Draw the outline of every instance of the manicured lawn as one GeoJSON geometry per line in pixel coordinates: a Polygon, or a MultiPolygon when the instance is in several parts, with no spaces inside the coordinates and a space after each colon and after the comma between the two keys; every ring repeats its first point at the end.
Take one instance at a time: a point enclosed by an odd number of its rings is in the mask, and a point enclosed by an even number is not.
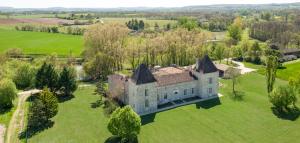
{"type": "MultiPolygon", "coordinates": [[[[300,75],[300,61],[298,60],[299,61],[295,61],[289,62],[285,64],[283,64],[283,68],[277,70],[277,77],[284,80],[289,80],[290,77],[296,77],[299,73],[300,75]]],[[[246,62],[242,62],[244,63],[246,67],[257,69],[259,70],[257,72],[263,75],[265,74],[265,67],[262,65],[258,65],[246,62]]]]}
{"type": "MultiPolygon", "coordinates": [[[[262,142],[266,143],[281,142],[295,142],[299,141],[300,119],[292,120],[279,118],[272,113],[271,106],[268,100],[266,90],[265,79],[262,75],[255,73],[251,73],[242,77],[237,88],[240,94],[244,96],[238,100],[234,100],[231,95],[231,88],[229,80],[222,80],[221,94],[225,95],[218,100],[213,100],[196,104],[189,105],[143,117],[143,124],[139,140],[140,143],[196,143],[203,142],[207,143],[224,142],[232,143],[233,142],[262,142]]],[[[108,119],[103,114],[101,108],[91,108],[91,104],[99,98],[93,94],[93,87],[82,89],[77,91],[74,98],[59,105],[59,114],[53,119],[55,122],[54,126],[32,137],[28,142],[35,143],[62,142],[83,143],[81,142],[97,143],[101,143],[111,136],[106,127],[108,119]]],[[[281,80],[277,80],[276,84],[286,84],[286,82],[281,80]]]]}
{"type": "Polygon", "coordinates": [[[292,62],[287,64],[282,65],[286,68],[280,69],[278,70],[277,75],[279,78],[287,80],[291,77],[294,77],[300,74],[300,61],[296,62],[292,62]]]}
{"type": "Polygon", "coordinates": [[[76,56],[80,56],[81,51],[82,53],[83,45],[83,40],[82,36],[78,36],[61,34],[46,33],[38,32],[26,32],[22,31],[10,30],[6,28],[1,28],[0,26],[0,53],[4,52],[10,48],[18,48],[22,49],[25,54],[50,54],[55,53],[59,55],[64,56],[69,55],[71,51],[71,53],[76,56]]]}

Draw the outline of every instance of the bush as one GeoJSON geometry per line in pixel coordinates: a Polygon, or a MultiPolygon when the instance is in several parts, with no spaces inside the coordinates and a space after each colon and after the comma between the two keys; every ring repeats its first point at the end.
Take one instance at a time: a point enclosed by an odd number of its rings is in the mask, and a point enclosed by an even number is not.
{"type": "Polygon", "coordinates": [[[110,119],[107,127],[110,132],[114,135],[118,136],[122,138],[121,142],[127,142],[131,143],[135,140],[137,136],[140,132],[141,124],[141,118],[134,112],[130,106],[126,106],[122,108],[117,108],[113,113],[110,119]]]}
{"type": "Polygon", "coordinates": [[[107,117],[108,116],[114,112],[119,106],[116,102],[111,99],[107,99],[105,100],[104,101],[104,107],[103,105],[104,113],[107,117]]]}
{"type": "Polygon", "coordinates": [[[0,81],[0,108],[11,108],[13,105],[13,101],[17,95],[17,90],[15,85],[11,80],[7,79],[4,79],[0,81]]]}
{"type": "Polygon", "coordinates": [[[18,48],[10,48],[12,49],[8,49],[6,52],[6,56],[8,57],[15,58],[20,58],[23,54],[22,50],[18,48]]]}
{"type": "Polygon", "coordinates": [[[16,72],[13,78],[13,80],[16,85],[18,89],[24,89],[33,87],[34,83],[35,75],[35,70],[31,65],[26,63],[27,64],[23,64],[19,67],[18,67],[16,72]]]}
{"type": "Polygon", "coordinates": [[[274,105],[277,110],[281,112],[285,111],[289,111],[288,110],[290,106],[296,107],[295,104],[297,100],[296,94],[297,95],[295,88],[294,88],[290,86],[281,86],[279,87],[274,89],[271,93],[269,97],[270,98],[270,102],[274,105]]]}

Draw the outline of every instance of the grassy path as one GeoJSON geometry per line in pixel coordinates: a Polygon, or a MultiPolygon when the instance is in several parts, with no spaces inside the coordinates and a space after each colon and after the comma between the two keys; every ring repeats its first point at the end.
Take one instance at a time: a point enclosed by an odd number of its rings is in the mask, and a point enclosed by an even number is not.
{"type": "Polygon", "coordinates": [[[26,109],[25,107],[25,103],[28,97],[29,97],[33,94],[40,92],[39,90],[30,90],[32,91],[27,91],[19,93],[18,96],[19,100],[17,106],[17,108],[13,115],[8,127],[7,132],[6,139],[6,143],[15,143],[20,142],[18,138],[19,132],[20,131],[22,131],[24,119],[25,111],[24,109],[26,109]]]}

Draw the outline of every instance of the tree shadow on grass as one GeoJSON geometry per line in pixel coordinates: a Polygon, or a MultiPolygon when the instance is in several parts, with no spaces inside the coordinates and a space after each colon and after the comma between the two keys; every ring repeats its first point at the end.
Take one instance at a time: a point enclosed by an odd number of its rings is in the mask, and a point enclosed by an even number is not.
{"type": "Polygon", "coordinates": [[[91,108],[95,108],[93,109],[101,107],[101,105],[103,105],[102,99],[101,101],[100,99],[92,103],[91,104],[91,108]]]}
{"type": "Polygon", "coordinates": [[[60,104],[61,103],[62,103],[70,100],[76,97],[73,95],[69,95],[67,96],[59,96],[57,97],[60,104]]]}
{"type": "Polygon", "coordinates": [[[300,116],[300,112],[299,108],[295,107],[297,108],[291,108],[287,110],[289,111],[283,112],[285,111],[280,111],[276,108],[275,107],[271,107],[271,109],[274,115],[276,115],[278,118],[286,120],[295,121],[300,116]]]}
{"type": "Polygon", "coordinates": [[[13,108],[2,108],[4,109],[0,108],[0,115],[7,114],[5,113],[11,112],[9,111],[13,108]]]}
{"type": "MultiPolygon", "coordinates": [[[[121,140],[122,140],[120,137],[116,136],[112,136],[108,138],[107,138],[104,143],[121,143],[121,140]]],[[[130,141],[128,141],[122,142],[123,143],[138,143],[138,139],[139,138],[135,137],[130,141]]]]}
{"type": "Polygon", "coordinates": [[[28,128],[20,133],[19,135],[19,139],[24,139],[28,138],[27,139],[32,137],[33,136],[50,128],[53,127],[54,123],[54,122],[49,120],[47,123],[45,123],[42,127],[36,128],[28,128]]]}
{"type": "Polygon", "coordinates": [[[154,121],[156,114],[157,113],[151,113],[153,114],[149,114],[147,115],[141,116],[141,120],[143,126],[144,125],[154,122],[154,121]]]}
{"type": "Polygon", "coordinates": [[[235,91],[235,93],[231,93],[229,97],[233,100],[236,101],[243,101],[244,99],[245,94],[246,96],[245,92],[239,91],[235,91]]]}
{"type": "Polygon", "coordinates": [[[218,98],[214,98],[209,100],[203,101],[196,103],[196,108],[198,109],[202,108],[207,109],[214,107],[221,104],[220,99],[218,98]]]}

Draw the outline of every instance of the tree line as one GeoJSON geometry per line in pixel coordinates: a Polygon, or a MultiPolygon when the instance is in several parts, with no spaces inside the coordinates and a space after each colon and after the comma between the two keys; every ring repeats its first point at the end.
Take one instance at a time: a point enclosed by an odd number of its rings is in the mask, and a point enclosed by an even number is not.
{"type": "Polygon", "coordinates": [[[38,32],[55,33],[60,33],[74,35],[83,35],[86,29],[81,27],[75,26],[66,26],[62,28],[60,28],[56,26],[46,26],[30,25],[18,25],[14,28],[18,31],[31,31],[38,32]]]}
{"type": "Polygon", "coordinates": [[[204,53],[204,48],[211,35],[198,29],[180,28],[164,32],[144,33],[146,32],[141,33],[140,36],[130,36],[128,28],[124,25],[118,24],[109,25],[105,24],[98,24],[90,27],[86,32],[84,36],[85,42],[85,49],[83,53],[86,60],[84,67],[85,71],[95,79],[99,78],[101,76],[105,77],[112,72],[122,70],[124,63],[130,63],[131,69],[135,69],[138,64],[143,63],[147,64],[149,66],[160,65],[164,66],[174,64],[182,66],[189,65],[195,62],[195,58],[201,57],[204,53]]]}

